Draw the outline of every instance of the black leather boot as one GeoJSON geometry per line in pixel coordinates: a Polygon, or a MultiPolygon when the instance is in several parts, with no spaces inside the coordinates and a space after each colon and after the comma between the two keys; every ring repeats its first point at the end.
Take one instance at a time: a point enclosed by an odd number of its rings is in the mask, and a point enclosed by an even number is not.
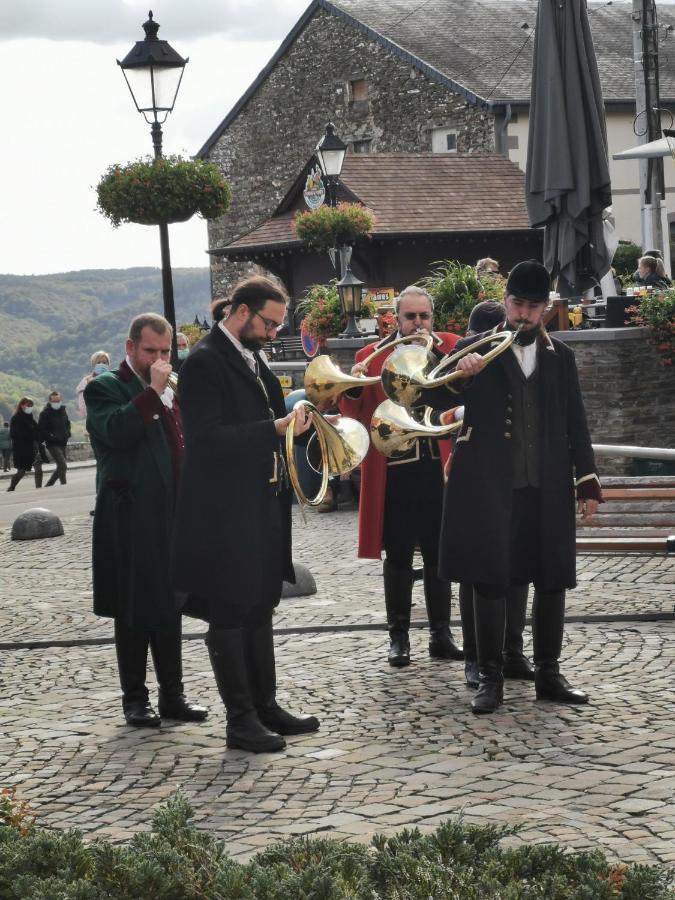
{"type": "Polygon", "coordinates": [[[565,591],[543,593],[535,590],[532,615],[535,674],[535,687],[537,699],[570,704],[584,704],[588,702],[588,695],[581,690],[573,688],[559,672],[559,660],[562,650],[564,626],[565,591]]]}
{"type": "Polygon", "coordinates": [[[410,665],[410,655],[409,632],[412,593],[413,575],[411,569],[401,569],[393,566],[386,558],[383,565],[385,603],[390,641],[390,646],[388,654],[388,663],[394,667],[404,667],[410,665]]]}
{"type": "Polygon", "coordinates": [[[284,738],[270,730],[261,723],[252,700],[246,654],[246,629],[224,629],[210,627],[206,641],[217,686],[221,697],[225,705],[227,718],[226,743],[229,748],[237,748],[257,753],[281,751],[286,745],[284,738]]]}
{"type": "Polygon", "coordinates": [[[465,678],[467,686],[475,689],[479,687],[479,674],[476,644],[473,599],[473,585],[462,582],[459,586],[459,605],[462,624],[464,659],[465,657],[465,678]]]}
{"type": "Polygon", "coordinates": [[[511,679],[533,681],[535,676],[532,664],[523,653],[523,633],[526,621],[527,602],[529,585],[515,585],[508,588],[506,596],[506,613],[503,657],[504,665],[504,678],[511,679]]]}
{"type": "Polygon", "coordinates": [[[253,701],[261,723],[270,730],[281,735],[295,735],[313,733],[319,729],[320,723],[316,716],[306,715],[296,716],[281,707],[276,700],[276,673],[272,618],[260,626],[247,631],[247,655],[253,701]]]}
{"type": "Polygon", "coordinates": [[[503,670],[502,655],[505,614],[505,595],[487,596],[479,591],[478,587],[474,585],[474,614],[479,673],[479,685],[477,693],[471,704],[472,710],[475,714],[484,714],[493,712],[503,703],[503,670]]]}
{"type": "Polygon", "coordinates": [[[150,704],[146,684],[147,654],[149,642],[149,632],[131,628],[120,619],[116,617],[114,628],[118,668],[123,695],[122,700],[123,711],[127,724],[138,727],[158,727],[161,719],[150,704]]]}
{"type": "Polygon", "coordinates": [[[150,631],[150,647],[159,687],[158,707],[160,716],[181,721],[203,721],[208,717],[208,711],[205,707],[191,703],[185,698],[182,675],[181,622],[179,618],[175,628],[168,631],[150,631]]]}
{"type": "Polygon", "coordinates": [[[429,654],[432,658],[441,659],[460,660],[464,659],[463,650],[455,644],[449,627],[450,617],[451,587],[449,583],[439,578],[436,567],[424,565],[423,576],[425,599],[430,631],[429,654]]]}

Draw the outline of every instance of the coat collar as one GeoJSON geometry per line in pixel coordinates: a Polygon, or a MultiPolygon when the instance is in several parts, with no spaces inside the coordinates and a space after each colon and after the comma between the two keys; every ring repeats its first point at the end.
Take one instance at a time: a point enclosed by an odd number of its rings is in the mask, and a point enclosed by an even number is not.
{"type": "MultiPolygon", "coordinates": [[[[250,382],[254,383],[259,390],[260,388],[257,378],[243,357],[234,344],[222,331],[218,323],[215,323],[211,331],[210,337],[211,337],[217,350],[225,355],[236,371],[243,376],[250,382]]],[[[260,358],[257,352],[254,355],[258,362],[260,372],[266,367],[264,363],[260,358]]]]}

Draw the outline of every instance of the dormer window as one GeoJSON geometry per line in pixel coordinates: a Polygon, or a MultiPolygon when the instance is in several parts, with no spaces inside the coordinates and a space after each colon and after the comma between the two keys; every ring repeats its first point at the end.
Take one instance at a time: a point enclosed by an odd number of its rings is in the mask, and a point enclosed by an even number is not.
{"type": "Polygon", "coordinates": [[[350,89],[349,92],[349,100],[352,102],[360,102],[368,100],[368,84],[366,79],[356,79],[349,82],[350,89]]]}
{"type": "Polygon", "coordinates": [[[444,128],[436,128],[431,130],[431,148],[433,153],[440,153],[457,152],[457,133],[454,129],[444,128]]]}

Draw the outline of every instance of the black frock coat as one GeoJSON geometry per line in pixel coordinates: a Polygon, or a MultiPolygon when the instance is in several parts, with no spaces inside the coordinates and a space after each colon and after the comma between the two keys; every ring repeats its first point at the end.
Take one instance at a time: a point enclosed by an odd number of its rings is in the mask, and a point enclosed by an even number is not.
{"type": "MultiPolygon", "coordinates": [[[[465,404],[464,422],[455,444],[445,495],[440,544],[440,574],[446,579],[462,583],[509,584],[510,575],[510,526],[512,495],[512,468],[510,430],[510,384],[506,366],[518,364],[510,348],[468,382],[456,382],[457,394],[443,388],[428,392],[427,403],[437,409],[465,404]]],[[[540,529],[530,539],[538,542],[542,569],[541,590],[557,590],[576,586],[575,479],[594,473],[596,469],[573,352],[565,344],[553,338],[538,339],[539,395],[539,479],[540,529]]],[[[482,335],[458,343],[458,350],[482,335]]]]}
{"type": "Polygon", "coordinates": [[[215,325],[191,352],[180,370],[179,393],[184,427],[185,455],[176,516],[173,562],[173,575],[176,588],[189,596],[182,610],[189,615],[196,615],[219,627],[255,626],[268,618],[280,597],[283,580],[295,582],[291,552],[291,491],[287,488],[278,493],[276,485],[269,483],[274,473],[274,452],[281,446],[272,420],[286,415],[283,393],[277,378],[259,358],[259,370],[267,395],[233,342],[215,325]]]}

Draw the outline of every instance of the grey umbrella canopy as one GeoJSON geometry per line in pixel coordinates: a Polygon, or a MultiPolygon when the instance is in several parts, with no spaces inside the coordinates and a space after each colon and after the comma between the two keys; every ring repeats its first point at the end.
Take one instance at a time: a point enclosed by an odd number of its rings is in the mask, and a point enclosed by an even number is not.
{"type": "Polygon", "coordinates": [[[545,226],[544,263],[553,277],[560,275],[579,291],[609,271],[611,260],[603,238],[602,211],[612,203],[603,101],[595,54],[588,19],[586,0],[539,0],[533,64],[526,178],[526,197],[530,221],[533,226],[545,226]]]}

